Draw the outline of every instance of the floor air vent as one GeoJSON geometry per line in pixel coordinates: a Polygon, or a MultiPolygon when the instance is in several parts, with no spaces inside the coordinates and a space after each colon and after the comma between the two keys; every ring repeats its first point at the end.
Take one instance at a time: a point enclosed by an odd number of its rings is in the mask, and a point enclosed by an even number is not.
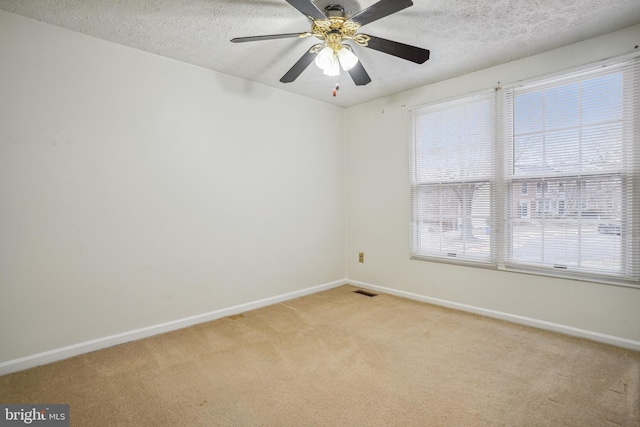
{"type": "Polygon", "coordinates": [[[369,297],[373,297],[379,295],[374,293],[362,290],[357,290],[353,292],[359,294],[369,297]]]}

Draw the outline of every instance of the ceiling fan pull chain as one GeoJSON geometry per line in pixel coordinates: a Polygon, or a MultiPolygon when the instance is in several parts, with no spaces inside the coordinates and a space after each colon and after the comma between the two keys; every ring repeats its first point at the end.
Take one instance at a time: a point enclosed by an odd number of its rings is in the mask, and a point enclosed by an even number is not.
{"type": "Polygon", "coordinates": [[[332,92],[334,98],[335,96],[336,98],[337,93],[340,88],[339,83],[336,83],[334,88],[332,92]]]}

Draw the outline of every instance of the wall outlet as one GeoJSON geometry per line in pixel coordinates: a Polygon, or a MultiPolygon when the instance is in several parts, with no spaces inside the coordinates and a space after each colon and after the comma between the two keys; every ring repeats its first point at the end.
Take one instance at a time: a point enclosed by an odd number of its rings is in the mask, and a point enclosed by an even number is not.
{"type": "Polygon", "coordinates": [[[364,254],[363,252],[359,252],[359,254],[358,259],[359,263],[364,263],[364,254]]]}

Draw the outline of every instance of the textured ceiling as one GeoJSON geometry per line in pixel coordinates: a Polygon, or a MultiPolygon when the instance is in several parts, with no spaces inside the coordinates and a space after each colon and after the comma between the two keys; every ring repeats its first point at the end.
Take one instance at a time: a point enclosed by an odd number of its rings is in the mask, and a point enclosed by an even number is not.
{"type": "MultiPolygon", "coordinates": [[[[231,38],[236,37],[309,31],[311,21],[283,0],[0,0],[1,9],[92,36],[246,79],[341,106],[349,106],[577,42],[640,23],[640,0],[414,0],[413,6],[363,27],[361,32],[429,49],[432,53],[429,61],[420,65],[369,49],[356,47],[356,53],[373,80],[369,85],[356,87],[345,72],[338,78],[341,88],[336,98],[330,96],[335,80],[325,76],[312,64],[294,83],[282,84],[279,79],[317,39],[281,39],[238,44],[230,43],[231,38]]],[[[377,0],[315,0],[320,9],[331,3],[342,4],[349,16],[373,4],[377,0]]]]}

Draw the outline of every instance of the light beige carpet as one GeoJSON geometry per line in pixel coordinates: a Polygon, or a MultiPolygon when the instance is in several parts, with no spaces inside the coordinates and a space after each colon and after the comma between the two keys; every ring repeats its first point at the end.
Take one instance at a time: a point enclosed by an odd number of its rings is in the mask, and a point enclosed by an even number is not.
{"type": "Polygon", "coordinates": [[[636,426],[640,425],[640,353],[382,294],[372,298],[354,293],[355,287],[345,286],[245,313],[241,318],[226,318],[0,377],[0,403],[70,403],[71,426],[636,426]]]}

